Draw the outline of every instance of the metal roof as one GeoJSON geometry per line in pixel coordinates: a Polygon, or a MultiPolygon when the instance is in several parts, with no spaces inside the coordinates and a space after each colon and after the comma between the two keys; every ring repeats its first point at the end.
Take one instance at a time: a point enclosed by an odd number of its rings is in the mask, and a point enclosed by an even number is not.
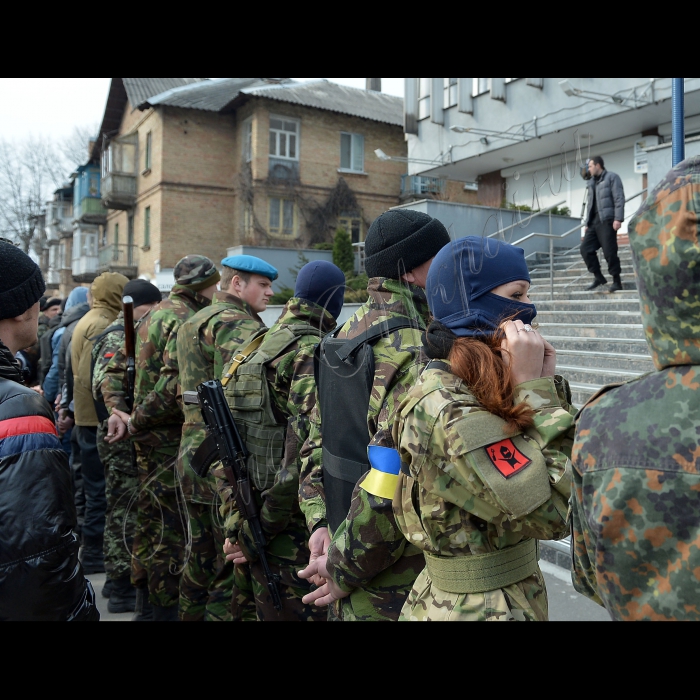
{"type": "Polygon", "coordinates": [[[138,105],[142,109],[152,106],[169,106],[187,109],[195,109],[207,111],[220,112],[238,96],[242,89],[258,84],[263,85],[262,78],[228,78],[176,87],[153,96],[138,105]]]}
{"type": "Polygon", "coordinates": [[[123,83],[131,106],[135,109],[152,97],[176,88],[193,84],[209,80],[205,78],[122,78],[123,83]]]}
{"type": "Polygon", "coordinates": [[[275,85],[255,86],[241,90],[243,94],[308,107],[326,110],[398,126],[404,126],[403,99],[382,93],[347,87],[323,79],[309,82],[275,85]]]}

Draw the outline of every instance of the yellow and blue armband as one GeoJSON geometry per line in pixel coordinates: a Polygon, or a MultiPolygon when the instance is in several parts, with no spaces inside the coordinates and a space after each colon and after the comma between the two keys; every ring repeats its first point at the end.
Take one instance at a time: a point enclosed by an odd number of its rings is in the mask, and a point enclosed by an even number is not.
{"type": "Polygon", "coordinates": [[[401,469],[401,460],[399,452],[393,449],[376,446],[370,446],[368,450],[369,460],[372,468],[369,474],[360,487],[368,493],[381,499],[393,500],[398,486],[401,469]]]}

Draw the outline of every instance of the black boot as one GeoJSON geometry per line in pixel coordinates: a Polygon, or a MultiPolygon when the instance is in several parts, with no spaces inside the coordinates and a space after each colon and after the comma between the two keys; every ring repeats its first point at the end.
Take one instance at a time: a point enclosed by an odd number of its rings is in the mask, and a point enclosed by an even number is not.
{"type": "Polygon", "coordinates": [[[620,276],[615,276],[613,284],[609,289],[609,293],[614,293],[618,292],[623,291],[623,285],[620,276]]]}
{"type": "Polygon", "coordinates": [[[113,591],[109,601],[108,610],[110,614],[121,614],[132,613],[136,611],[137,595],[136,589],[132,586],[130,577],[126,577],[113,582],[113,591]]]}
{"type": "Polygon", "coordinates": [[[114,582],[110,579],[108,579],[105,584],[102,590],[102,594],[101,594],[103,598],[108,600],[110,599],[114,589],[114,582]]]}
{"type": "Polygon", "coordinates": [[[593,291],[607,284],[607,279],[600,274],[596,275],[594,284],[589,287],[586,291],[593,291]]]}
{"type": "Polygon", "coordinates": [[[131,622],[154,622],[154,612],[149,600],[149,593],[147,589],[140,588],[136,590],[136,597],[135,614],[131,622]]]}
{"type": "Polygon", "coordinates": [[[166,608],[155,606],[153,606],[153,622],[179,622],[179,611],[178,606],[166,608]]]}
{"type": "Polygon", "coordinates": [[[83,566],[84,573],[86,576],[106,573],[104,561],[103,544],[103,540],[84,537],[84,546],[81,553],[80,560],[83,566]]]}

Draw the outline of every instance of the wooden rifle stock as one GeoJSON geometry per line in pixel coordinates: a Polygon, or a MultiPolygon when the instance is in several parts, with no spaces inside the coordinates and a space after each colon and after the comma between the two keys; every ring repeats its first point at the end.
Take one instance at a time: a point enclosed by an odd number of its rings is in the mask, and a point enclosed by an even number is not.
{"type": "Polygon", "coordinates": [[[136,362],[135,351],[134,300],[130,297],[123,297],[123,303],[125,338],[126,361],[127,365],[126,369],[127,395],[130,410],[133,409],[135,390],[136,362]]]}

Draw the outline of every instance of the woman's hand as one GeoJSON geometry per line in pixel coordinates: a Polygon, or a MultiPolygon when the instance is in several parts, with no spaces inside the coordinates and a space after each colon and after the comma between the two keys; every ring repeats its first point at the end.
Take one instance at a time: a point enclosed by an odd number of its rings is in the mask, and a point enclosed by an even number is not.
{"type": "Polygon", "coordinates": [[[530,326],[526,326],[522,321],[507,321],[504,327],[506,337],[502,343],[503,357],[504,362],[511,370],[511,380],[513,387],[548,375],[544,374],[551,364],[551,351],[554,351],[554,361],[556,365],[556,353],[550,344],[550,356],[545,370],[546,343],[539,333],[530,326]]]}
{"type": "Polygon", "coordinates": [[[557,351],[546,339],[542,338],[545,346],[545,352],[542,376],[543,378],[548,377],[553,377],[556,375],[557,361],[557,351]]]}

